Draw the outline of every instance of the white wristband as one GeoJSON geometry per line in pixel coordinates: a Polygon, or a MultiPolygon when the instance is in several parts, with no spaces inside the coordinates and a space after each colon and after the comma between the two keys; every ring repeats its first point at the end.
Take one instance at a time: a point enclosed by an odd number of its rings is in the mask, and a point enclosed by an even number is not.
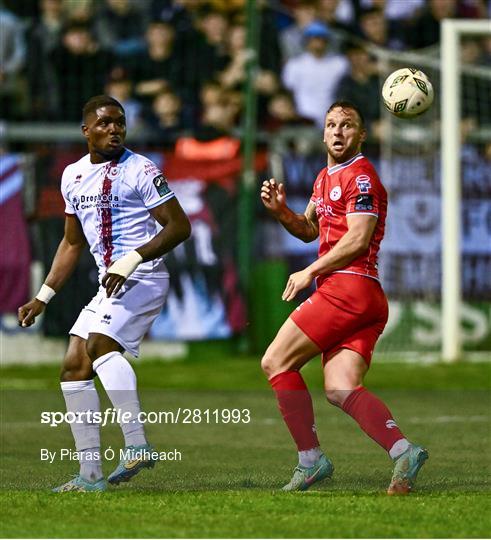
{"type": "Polygon", "coordinates": [[[107,273],[116,274],[122,276],[127,279],[129,276],[137,267],[143,260],[142,256],[136,251],[131,251],[116,261],[108,268],[107,273]]]}
{"type": "Polygon", "coordinates": [[[48,304],[51,299],[55,296],[56,292],[50,287],[45,284],[43,284],[35,298],[42,302],[46,304],[48,304]]]}

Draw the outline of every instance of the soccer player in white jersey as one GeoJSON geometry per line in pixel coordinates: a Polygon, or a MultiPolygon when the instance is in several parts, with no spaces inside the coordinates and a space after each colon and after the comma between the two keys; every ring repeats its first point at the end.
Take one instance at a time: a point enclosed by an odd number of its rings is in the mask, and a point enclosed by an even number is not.
{"type": "Polygon", "coordinates": [[[99,424],[92,422],[88,413],[100,411],[99,398],[93,380],[97,374],[115,409],[131,421],[121,423],[125,441],[125,455],[108,479],[113,485],[128,480],[142,469],[151,467],[155,464],[139,418],[140,406],[134,370],[122,354],[125,350],[137,357],[140,342],[161,310],[168,291],[169,279],[163,256],[190,236],[191,229],[189,220],[169,187],[161,171],[148,159],[123,147],[126,133],[124,109],[119,102],[108,96],[95,96],[84,105],[82,131],[87,141],[89,154],[65,168],[62,178],[61,189],[66,205],[65,231],[48,275],[38,294],[18,310],[19,324],[23,327],[31,326],[50,300],[68,279],[87,243],[99,269],[100,288],[95,297],[81,312],[70,332],[69,345],[62,365],[61,386],[68,411],[79,415],[81,423],[72,423],[71,427],[80,461],[80,474],[53,491],[102,491],[108,487],[102,471],[101,461],[99,424]]]}

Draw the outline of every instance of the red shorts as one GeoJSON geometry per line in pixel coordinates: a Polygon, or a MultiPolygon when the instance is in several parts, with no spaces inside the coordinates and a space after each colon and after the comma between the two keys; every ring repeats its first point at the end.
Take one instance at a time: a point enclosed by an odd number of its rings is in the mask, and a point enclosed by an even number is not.
{"type": "Polygon", "coordinates": [[[334,273],[324,278],[316,291],[289,316],[295,323],[323,352],[322,359],[324,364],[337,351],[343,348],[352,350],[360,354],[369,366],[376,342],[385,327],[388,316],[388,306],[386,297],[379,282],[372,278],[352,274],[334,273]]]}

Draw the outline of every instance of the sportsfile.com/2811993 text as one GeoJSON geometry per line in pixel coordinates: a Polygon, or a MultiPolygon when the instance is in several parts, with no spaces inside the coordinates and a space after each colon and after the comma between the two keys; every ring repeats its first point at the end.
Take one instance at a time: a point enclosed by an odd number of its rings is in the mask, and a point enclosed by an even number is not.
{"type": "Polygon", "coordinates": [[[113,408],[108,408],[103,411],[64,412],[58,411],[42,411],[40,418],[41,424],[47,424],[51,427],[56,427],[62,424],[85,423],[90,423],[102,425],[128,423],[136,420],[144,424],[247,424],[251,422],[251,409],[206,408],[206,409],[178,407],[174,410],[162,411],[141,411],[136,416],[131,412],[113,408]]]}

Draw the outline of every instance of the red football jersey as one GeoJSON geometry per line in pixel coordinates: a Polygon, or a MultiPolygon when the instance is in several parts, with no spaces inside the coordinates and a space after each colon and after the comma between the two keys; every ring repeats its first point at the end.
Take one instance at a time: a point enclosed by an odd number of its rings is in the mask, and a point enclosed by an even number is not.
{"type": "Polygon", "coordinates": [[[346,162],[329,168],[322,169],[316,179],[311,200],[316,206],[316,210],[319,226],[319,257],[330,251],[348,230],[346,215],[363,214],[376,216],[378,219],[368,250],[343,268],[334,272],[356,274],[378,279],[377,261],[380,244],[383,239],[387,209],[387,194],[374,168],[367,158],[360,153],[346,162]]]}

